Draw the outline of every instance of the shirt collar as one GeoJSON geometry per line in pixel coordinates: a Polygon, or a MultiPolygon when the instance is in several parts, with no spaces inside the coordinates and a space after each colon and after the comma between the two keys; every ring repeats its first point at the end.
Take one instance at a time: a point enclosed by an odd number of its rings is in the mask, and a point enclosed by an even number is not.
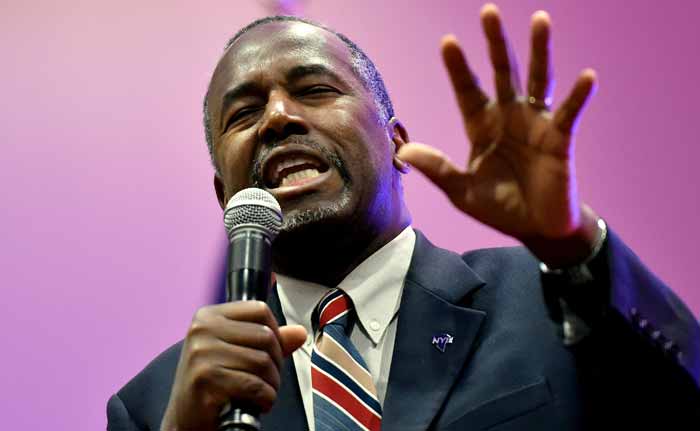
{"type": "MultiPolygon", "coordinates": [[[[338,287],[347,293],[353,301],[360,325],[374,344],[378,344],[398,311],[404,282],[410,263],[415,243],[415,231],[409,226],[392,240],[366,259],[341,281],[338,287]]],[[[313,283],[277,274],[278,293],[282,310],[288,323],[303,325],[309,334],[312,334],[311,317],[314,309],[324,294],[328,292],[328,287],[313,283]]]]}

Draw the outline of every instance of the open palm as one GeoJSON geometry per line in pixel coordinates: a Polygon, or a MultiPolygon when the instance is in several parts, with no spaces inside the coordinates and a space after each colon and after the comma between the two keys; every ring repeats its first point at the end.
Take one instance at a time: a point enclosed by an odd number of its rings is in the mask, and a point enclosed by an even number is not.
{"type": "Polygon", "coordinates": [[[549,112],[549,103],[552,86],[549,46],[550,20],[545,12],[534,13],[532,23],[532,51],[526,96],[521,91],[516,62],[510,51],[497,8],[487,4],[482,10],[481,19],[495,73],[496,99],[491,101],[481,89],[475,75],[471,72],[455,37],[446,35],[442,42],[442,55],[455,91],[472,150],[466,168],[457,167],[441,152],[424,144],[408,143],[399,150],[399,157],[422,172],[444,191],[455,206],[480,221],[522,241],[532,237],[562,238],[580,226],[581,204],[578,198],[575,176],[573,152],[573,133],[579,116],[595,85],[595,73],[588,69],[581,73],[569,95],[557,110],[549,112]]]}

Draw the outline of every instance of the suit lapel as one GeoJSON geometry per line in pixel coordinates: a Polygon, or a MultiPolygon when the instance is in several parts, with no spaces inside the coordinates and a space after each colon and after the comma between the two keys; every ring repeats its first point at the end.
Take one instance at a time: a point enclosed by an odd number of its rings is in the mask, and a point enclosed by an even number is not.
{"type": "MultiPolygon", "coordinates": [[[[260,418],[265,431],[285,430],[308,430],[308,426],[298,384],[298,380],[293,360],[290,355],[284,362],[282,369],[280,370],[281,378],[281,385],[279,390],[277,399],[271,411],[260,418]]],[[[271,291],[270,295],[267,301],[268,305],[278,321],[279,325],[285,325],[286,321],[283,315],[276,286],[271,291]]]]}
{"type": "Polygon", "coordinates": [[[404,286],[397,325],[397,331],[383,413],[382,430],[424,430],[428,428],[443,404],[447,395],[465,364],[486,313],[457,305],[465,296],[485,284],[456,254],[434,247],[420,232],[416,232],[416,245],[404,286]],[[433,344],[434,337],[453,336],[452,344],[444,344],[444,352],[433,344]]]}

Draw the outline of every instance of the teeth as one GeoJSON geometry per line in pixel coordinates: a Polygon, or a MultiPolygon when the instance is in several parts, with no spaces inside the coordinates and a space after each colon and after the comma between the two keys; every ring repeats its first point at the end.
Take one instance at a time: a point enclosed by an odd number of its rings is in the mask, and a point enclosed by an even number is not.
{"type": "Polygon", "coordinates": [[[306,179],[315,177],[319,175],[319,171],[316,169],[307,169],[292,173],[284,177],[281,182],[280,186],[285,186],[293,184],[295,182],[306,179]]]}
{"type": "Polygon", "coordinates": [[[290,159],[284,160],[279,164],[277,169],[280,171],[285,169],[305,162],[305,159],[297,158],[292,158],[290,159]]]}
{"type": "Polygon", "coordinates": [[[315,164],[310,159],[302,157],[292,157],[294,158],[287,159],[280,162],[277,167],[277,171],[280,172],[286,169],[297,165],[306,164],[315,164]]]}

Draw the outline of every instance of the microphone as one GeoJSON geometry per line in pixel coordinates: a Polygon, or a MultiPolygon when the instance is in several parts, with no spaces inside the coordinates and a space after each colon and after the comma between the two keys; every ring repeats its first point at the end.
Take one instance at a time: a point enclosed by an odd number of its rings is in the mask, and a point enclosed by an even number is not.
{"type": "MultiPolygon", "coordinates": [[[[227,203],[224,213],[224,222],[230,243],[229,248],[226,283],[227,301],[250,300],[266,301],[271,279],[271,246],[282,225],[282,211],[276,199],[267,191],[257,188],[247,188],[236,193],[227,203]]],[[[225,406],[220,415],[219,431],[261,431],[258,408],[248,405],[240,405],[234,408],[230,403],[225,406]]]]}

